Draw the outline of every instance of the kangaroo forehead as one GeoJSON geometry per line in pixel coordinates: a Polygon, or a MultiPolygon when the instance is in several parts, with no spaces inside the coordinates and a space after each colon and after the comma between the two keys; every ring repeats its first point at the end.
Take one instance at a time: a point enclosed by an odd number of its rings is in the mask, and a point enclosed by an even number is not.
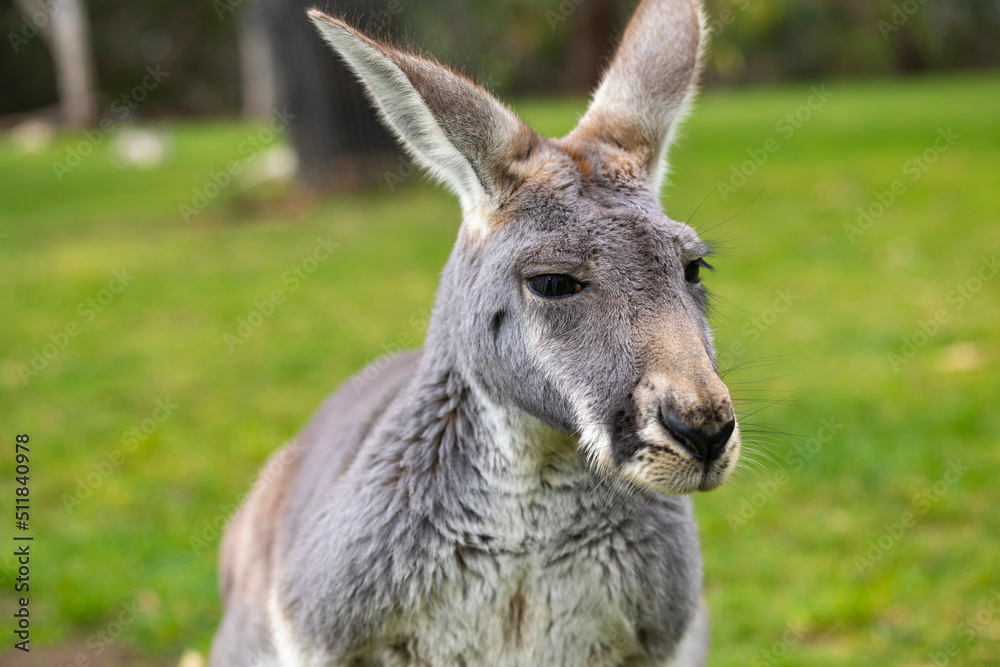
{"type": "Polygon", "coordinates": [[[509,167],[511,174],[519,185],[533,184],[556,192],[574,186],[585,189],[602,189],[615,192],[628,193],[650,199],[644,167],[636,158],[617,146],[601,143],[582,142],[569,139],[545,139],[538,136],[531,149],[522,159],[514,161],[509,167]]]}
{"type": "Polygon", "coordinates": [[[501,222],[496,229],[500,233],[497,239],[518,248],[517,253],[523,262],[546,261],[567,265],[617,257],[644,263],[648,260],[658,262],[676,258],[680,261],[690,261],[709,253],[709,247],[688,225],[670,219],[659,209],[612,193],[608,195],[573,192],[533,192],[527,191],[503,212],[501,222]]]}
{"type": "Polygon", "coordinates": [[[493,216],[497,229],[516,221],[531,221],[540,229],[563,229],[575,227],[595,229],[599,227],[630,225],[638,231],[645,230],[687,237],[697,237],[689,227],[668,217],[656,196],[646,187],[625,187],[595,175],[593,164],[603,159],[604,152],[585,153],[581,150],[567,150],[554,141],[549,140],[517,165],[518,185],[505,199],[493,216]]]}

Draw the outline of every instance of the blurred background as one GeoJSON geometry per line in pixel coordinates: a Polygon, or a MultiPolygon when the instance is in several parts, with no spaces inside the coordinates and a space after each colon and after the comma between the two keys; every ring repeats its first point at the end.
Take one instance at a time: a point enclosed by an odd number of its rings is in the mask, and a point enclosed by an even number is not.
{"type": "MultiPolygon", "coordinates": [[[[0,535],[31,535],[30,654],[13,649],[18,569],[13,547],[0,549],[0,665],[201,665],[220,613],[215,565],[220,534],[268,454],[295,435],[326,395],[366,365],[422,341],[437,282],[461,218],[454,198],[425,181],[376,122],[362,94],[305,21],[304,9],[317,4],[379,34],[415,45],[484,82],[542,134],[559,136],[573,127],[635,3],[631,0],[207,0],[203,1],[18,0],[0,5],[0,420],[0,492],[12,514],[17,486],[30,487],[30,519],[21,529],[10,515],[0,535]],[[30,435],[30,475],[21,481],[13,444],[17,433],[30,435]]],[[[748,441],[744,467],[727,487],[695,499],[705,551],[706,590],[714,616],[712,665],[1000,665],[1000,413],[1000,279],[1000,3],[995,0],[708,0],[710,38],[703,92],[672,155],[674,177],[663,193],[666,211],[717,244],[710,287],[720,362],[737,400],[748,441]]]]}

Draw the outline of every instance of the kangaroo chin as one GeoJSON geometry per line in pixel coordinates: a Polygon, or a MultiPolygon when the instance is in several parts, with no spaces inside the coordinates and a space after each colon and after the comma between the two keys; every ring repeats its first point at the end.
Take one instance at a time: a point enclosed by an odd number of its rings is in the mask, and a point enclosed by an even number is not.
{"type": "Polygon", "coordinates": [[[363,83],[382,117],[417,162],[458,195],[464,220],[444,272],[423,350],[402,354],[367,371],[327,401],[302,433],[273,458],[227,529],[220,558],[225,613],[212,647],[214,667],[283,666],[704,666],[708,643],[708,615],[701,598],[701,556],[688,493],[722,485],[740,457],[740,429],[729,392],[717,373],[700,276],[709,248],[691,228],[666,216],[658,199],[668,148],[694,93],[703,38],[701,6],[693,0],[642,0],[586,113],[571,134],[558,140],[541,137],[483,88],[429,59],[369,37],[337,18],[310,10],[316,28],[363,83]]]}

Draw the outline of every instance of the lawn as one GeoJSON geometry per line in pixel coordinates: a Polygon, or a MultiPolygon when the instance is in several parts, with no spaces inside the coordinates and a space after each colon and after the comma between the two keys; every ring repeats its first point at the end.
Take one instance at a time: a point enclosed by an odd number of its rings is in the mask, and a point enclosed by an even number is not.
{"type": "MultiPolygon", "coordinates": [[[[730,484],[695,501],[704,544],[707,594],[713,611],[713,665],[1000,665],[1000,411],[1000,280],[996,279],[1000,232],[1000,75],[895,81],[830,82],[762,90],[714,90],[702,96],[673,155],[674,177],[663,195],[667,211],[718,244],[711,276],[717,344],[749,434],[745,467],[730,484]]],[[[239,145],[262,134],[256,125],[222,121],[171,124],[169,158],[154,169],[122,169],[110,156],[111,134],[67,173],[55,167],[83,137],[64,134],[43,151],[22,155],[8,136],[0,137],[0,430],[7,453],[0,462],[0,493],[13,507],[15,433],[30,433],[31,647],[59,647],[60,665],[83,656],[93,664],[109,664],[111,654],[174,664],[186,648],[205,652],[220,614],[215,569],[219,530],[268,453],[293,436],[327,394],[367,362],[421,340],[438,277],[460,221],[456,201],[421,178],[292,207],[275,193],[225,187],[186,221],[183,214],[231,159],[243,160],[239,145]]],[[[522,101],[517,111],[545,135],[565,133],[583,109],[583,99],[522,101]]],[[[1,664],[33,664],[11,652],[16,564],[9,545],[0,557],[1,664]]]]}

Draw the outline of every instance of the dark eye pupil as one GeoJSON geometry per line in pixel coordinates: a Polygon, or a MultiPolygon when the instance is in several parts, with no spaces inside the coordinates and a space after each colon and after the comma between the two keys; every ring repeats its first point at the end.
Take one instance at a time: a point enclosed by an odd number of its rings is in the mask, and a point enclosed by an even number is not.
{"type": "Polygon", "coordinates": [[[706,265],[704,260],[700,259],[688,263],[685,268],[685,280],[690,283],[695,283],[699,282],[700,276],[700,267],[706,265]]]}
{"type": "Polygon", "coordinates": [[[528,283],[531,289],[537,294],[541,296],[551,298],[567,296],[578,293],[583,290],[583,285],[568,275],[558,274],[540,274],[532,277],[528,279],[528,283]]]}

